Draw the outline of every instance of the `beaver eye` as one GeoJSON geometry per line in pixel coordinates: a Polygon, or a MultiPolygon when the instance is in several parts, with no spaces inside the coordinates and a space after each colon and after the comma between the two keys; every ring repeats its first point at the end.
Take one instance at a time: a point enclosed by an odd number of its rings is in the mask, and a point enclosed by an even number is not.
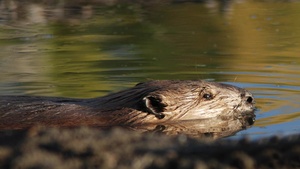
{"type": "Polygon", "coordinates": [[[203,98],[205,98],[207,100],[211,100],[213,97],[211,94],[207,93],[206,92],[203,96],[203,98]]]}

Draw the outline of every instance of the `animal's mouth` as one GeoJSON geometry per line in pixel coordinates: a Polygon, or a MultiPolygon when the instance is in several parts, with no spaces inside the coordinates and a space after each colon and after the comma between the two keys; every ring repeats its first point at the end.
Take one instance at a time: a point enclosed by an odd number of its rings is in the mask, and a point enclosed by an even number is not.
{"type": "Polygon", "coordinates": [[[254,114],[255,110],[254,108],[252,111],[248,111],[240,113],[237,118],[237,120],[238,118],[244,127],[245,127],[253,125],[255,123],[256,115],[254,114]]]}

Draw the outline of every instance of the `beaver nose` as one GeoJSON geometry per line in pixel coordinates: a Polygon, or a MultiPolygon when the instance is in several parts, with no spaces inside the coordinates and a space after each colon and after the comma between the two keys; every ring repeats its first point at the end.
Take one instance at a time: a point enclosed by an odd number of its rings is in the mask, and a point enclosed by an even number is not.
{"type": "Polygon", "coordinates": [[[252,104],[254,99],[253,98],[252,96],[245,96],[247,97],[247,101],[246,99],[247,103],[248,103],[252,104]]]}
{"type": "Polygon", "coordinates": [[[241,94],[242,99],[246,102],[245,103],[252,105],[256,104],[255,103],[255,101],[252,95],[253,94],[248,93],[250,92],[245,91],[245,92],[241,94]]]}

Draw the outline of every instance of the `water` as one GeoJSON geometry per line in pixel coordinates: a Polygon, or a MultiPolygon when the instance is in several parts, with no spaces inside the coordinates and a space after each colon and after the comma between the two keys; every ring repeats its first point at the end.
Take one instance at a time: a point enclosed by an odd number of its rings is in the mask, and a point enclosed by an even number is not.
{"type": "Polygon", "coordinates": [[[168,1],[131,3],[102,1],[82,4],[75,1],[68,3],[58,3],[50,1],[46,4],[33,2],[3,1],[0,5],[0,95],[8,94],[17,95],[40,95],[85,98],[100,96],[132,86],[139,82],[154,79],[203,79],[227,83],[246,88],[255,95],[257,108],[257,121],[252,128],[240,132],[230,138],[239,138],[243,136],[247,136],[254,139],[276,134],[286,135],[300,132],[300,107],[298,103],[300,90],[300,21],[300,3],[296,1],[287,2],[281,1],[228,1],[224,3],[217,1],[196,2],[168,1]]]}

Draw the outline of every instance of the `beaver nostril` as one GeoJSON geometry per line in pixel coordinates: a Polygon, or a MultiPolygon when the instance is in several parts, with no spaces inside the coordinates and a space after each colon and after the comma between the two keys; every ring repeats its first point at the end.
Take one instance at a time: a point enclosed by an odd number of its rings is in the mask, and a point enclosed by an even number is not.
{"type": "Polygon", "coordinates": [[[249,96],[246,101],[249,103],[252,103],[253,102],[253,98],[250,96],[249,96]]]}

